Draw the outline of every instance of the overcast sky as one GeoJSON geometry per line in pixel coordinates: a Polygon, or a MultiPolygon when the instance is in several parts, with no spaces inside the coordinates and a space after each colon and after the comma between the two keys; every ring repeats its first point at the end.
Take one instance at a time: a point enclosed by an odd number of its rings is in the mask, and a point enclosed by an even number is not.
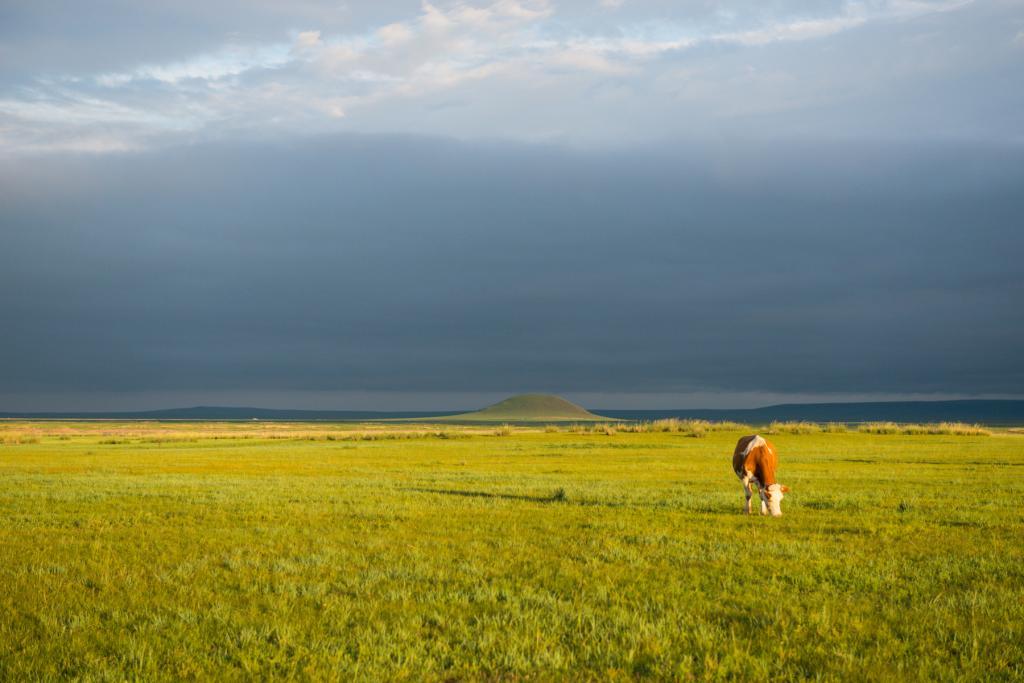
{"type": "Polygon", "coordinates": [[[109,2],[0,3],[0,410],[139,409],[201,404],[354,409],[466,409],[521,391],[556,392],[595,408],[741,407],[782,401],[1024,396],[1024,1],[745,2],[578,0],[476,2],[109,2]]]}

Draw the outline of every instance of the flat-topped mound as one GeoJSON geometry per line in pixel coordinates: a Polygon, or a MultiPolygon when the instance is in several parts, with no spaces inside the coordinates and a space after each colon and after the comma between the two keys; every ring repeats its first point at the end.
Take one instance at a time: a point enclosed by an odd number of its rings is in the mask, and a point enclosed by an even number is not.
{"type": "Polygon", "coordinates": [[[460,421],[514,421],[537,422],[604,420],[608,418],[594,414],[579,406],[558,396],[543,394],[524,394],[511,397],[479,411],[446,417],[447,420],[460,421]]]}

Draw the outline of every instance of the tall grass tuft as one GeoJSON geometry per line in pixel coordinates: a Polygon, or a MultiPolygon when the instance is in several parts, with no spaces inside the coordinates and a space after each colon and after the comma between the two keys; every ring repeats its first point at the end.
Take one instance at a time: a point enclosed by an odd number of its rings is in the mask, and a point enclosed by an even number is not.
{"type": "Polygon", "coordinates": [[[678,418],[668,418],[664,419],[655,420],[649,423],[650,427],[649,431],[654,432],[678,432],[683,430],[683,421],[678,418]]]}
{"type": "Polygon", "coordinates": [[[624,433],[645,433],[648,431],[646,422],[624,422],[617,426],[618,430],[624,433]]]}
{"type": "Polygon", "coordinates": [[[949,422],[922,424],[913,423],[901,424],[893,422],[870,422],[859,425],[858,432],[881,435],[944,435],[967,436],[988,436],[992,434],[991,430],[976,424],[972,425],[963,423],[949,422]]]}
{"type": "Polygon", "coordinates": [[[704,438],[711,430],[708,422],[702,421],[694,421],[689,425],[689,429],[685,432],[688,436],[696,438],[704,438]]]}
{"type": "Polygon", "coordinates": [[[938,431],[931,433],[945,434],[961,436],[990,436],[993,432],[981,425],[950,422],[943,422],[938,424],[938,431]]]}
{"type": "Polygon", "coordinates": [[[631,433],[679,433],[694,437],[702,437],[711,432],[728,431],[751,431],[752,427],[746,424],[729,421],[716,422],[698,419],[663,418],[658,420],[627,423],[620,423],[616,427],[619,431],[631,433]]]}
{"type": "Polygon", "coordinates": [[[802,421],[796,421],[782,422],[776,421],[771,423],[766,430],[768,434],[816,434],[822,431],[821,426],[814,422],[802,421]]]}
{"type": "Polygon", "coordinates": [[[718,422],[708,422],[710,432],[711,431],[752,431],[752,427],[748,424],[731,421],[722,421],[718,422]]]}
{"type": "Polygon", "coordinates": [[[858,431],[864,433],[877,434],[884,435],[901,433],[901,429],[900,425],[894,422],[870,422],[859,425],[858,431]]]}

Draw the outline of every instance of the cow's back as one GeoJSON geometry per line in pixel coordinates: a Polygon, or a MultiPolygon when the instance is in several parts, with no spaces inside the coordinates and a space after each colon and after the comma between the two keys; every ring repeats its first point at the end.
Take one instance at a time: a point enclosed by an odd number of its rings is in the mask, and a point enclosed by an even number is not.
{"type": "Polygon", "coordinates": [[[733,467],[738,476],[743,477],[745,472],[751,472],[763,486],[768,486],[776,483],[775,474],[777,462],[777,455],[773,444],[756,434],[742,437],[738,440],[733,457],[733,467]]]}
{"type": "Polygon", "coordinates": [[[741,475],[745,468],[745,463],[751,449],[749,447],[752,441],[760,437],[756,435],[742,436],[738,441],[735,448],[733,458],[733,467],[737,474],[741,475]]]}

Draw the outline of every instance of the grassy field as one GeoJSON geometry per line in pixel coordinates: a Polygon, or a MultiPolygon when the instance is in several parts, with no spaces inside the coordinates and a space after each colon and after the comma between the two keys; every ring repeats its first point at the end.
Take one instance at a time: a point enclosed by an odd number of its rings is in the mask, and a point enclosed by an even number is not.
{"type": "Polygon", "coordinates": [[[998,431],[989,436],[804,433],[771,435],[780,452],[780,480],[792,488],[779,519],[743,516],[741,488],[729,466],[738,431],[709,431],[698,439],[684,433],[361,425],[26,423],[0,425],[0,680],[319,679],[698,679],[999,680],[1024,678],[1024,435],[998,431]]]}

